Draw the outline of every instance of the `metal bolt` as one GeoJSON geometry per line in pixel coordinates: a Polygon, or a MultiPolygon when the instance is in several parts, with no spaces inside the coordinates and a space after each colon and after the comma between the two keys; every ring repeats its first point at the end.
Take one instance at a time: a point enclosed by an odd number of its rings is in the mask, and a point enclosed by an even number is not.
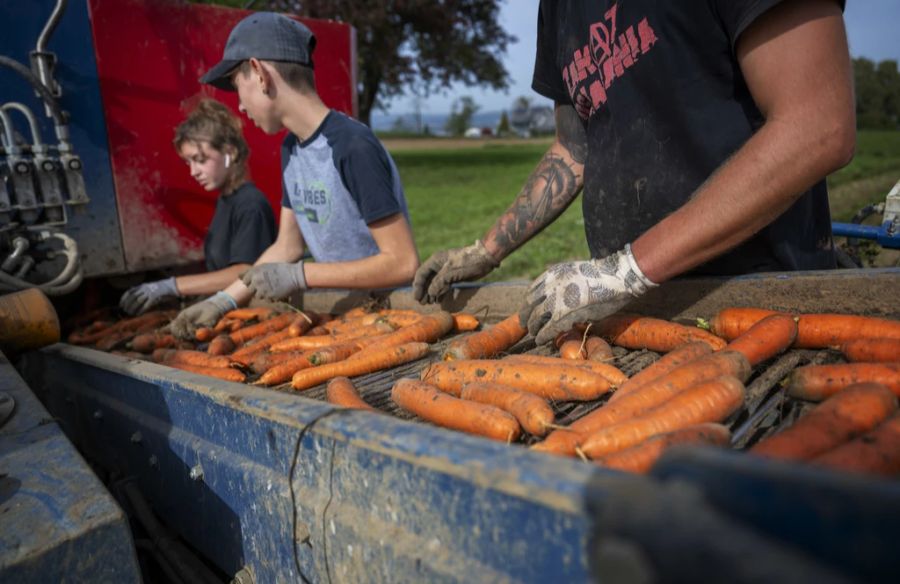
{"type": "Polygon", "coordinates": [[[98,420],[103,418],[103,414],[101,410],[97,409],[93,414],[93,417],[98,420]]]}
{"type": "Polygon", "coordinates": [[[132,434],[130,439],[132,443],[137,444],[141,443],[142,441],[142,434],[138,431],[137,431],[132,434]]]}
{"type": "Polygon", "coordinates": [[[190,469],[189,476],[191,479],[197,481],[202,480],[203,476],[203,470],[201,465],[199,463],[190,469]]]}
{"type": "Polygon", "coordinates": [[[158,459],[156,455],[151,455],[149,458],[149,465],[154,468],[158,467],[158,459]]]}

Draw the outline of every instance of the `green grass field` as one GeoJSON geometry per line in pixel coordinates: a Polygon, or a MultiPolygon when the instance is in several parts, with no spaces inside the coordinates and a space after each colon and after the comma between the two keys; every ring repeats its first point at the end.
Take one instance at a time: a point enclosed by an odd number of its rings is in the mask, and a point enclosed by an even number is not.
{"type": "MultiPolygon", "coordinates": [[[[510,204],[549,145],[549,141],[519,143],[457,142],[441,145],[431,141],[386,142],[398,166],[404,183],[419,252],[423,261],[436,250],[470,244],[483,234],[510,204]]],[[[845,221],[867,203],[882,201],[890,188],[900,177],[900,132],[863,132],[859,134],[857,152],[852,163],[829,178],[832,213],[835,220],[845,221]]],[[[503,262],[502,266],[489,277],[489,281],[535,278],[551,263],[588,256],[579,197],[556,222],[503,262]]]]}

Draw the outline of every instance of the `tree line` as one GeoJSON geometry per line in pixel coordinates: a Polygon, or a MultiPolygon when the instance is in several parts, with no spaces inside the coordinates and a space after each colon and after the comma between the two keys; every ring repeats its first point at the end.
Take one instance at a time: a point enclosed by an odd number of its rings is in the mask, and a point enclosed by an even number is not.
{"type": "Polygon", "coordinates": [[[857,58],[853,60],[857,122],[859,129],[900,129],[900,73],[897,60],[885,60],[877,63],[865,58],[857,58]]]}

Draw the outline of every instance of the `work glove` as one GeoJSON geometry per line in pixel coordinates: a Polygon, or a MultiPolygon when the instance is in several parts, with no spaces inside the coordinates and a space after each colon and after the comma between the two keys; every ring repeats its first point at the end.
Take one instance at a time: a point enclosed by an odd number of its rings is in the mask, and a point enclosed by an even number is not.
{"type": "Polygon", "coordinates": [[[307,289],[304,271],[304,261],[296,263],[268,263],[255,266],[251,268],[241,276],[241,280],[254,294],[258,298],[272,300],[281,299],[296,291],[307,289]]]}
{"type": "Polygon", "coordinates": [[[120,308],[128,315],[134,315],[141,314],[154,307],[170,299],[180,297],[174,276],[160,281],[148,282],[128,289],[122,296],[119,303],[120,308]]]}
{"type": "Polygon", "coordinates": [[[413,289],[414,297],[422,304],[435,302],[441,297],[448,292],[452,283],[478,279],[483,277],[499,266],[499,262],[488,252],[481,240],[477,240],[474,244],[467,247],[436,252],[417,270],[413,282],[413,289]]]}
{"type": "Polygon", "coordinates": [[[204,327],[213,327],[222,317],[227,312],[237,308],[237,303],[228,293],[221,291],[208,298],[183,309],[170,324],[169,329],[174,336],[181,339],[192,339],[197,328],[204,327]]]}
{"type": "Polygon", "coordinates": [[[633,255],[629,244],[623,250],[602,259],[562,263],[552,266],[531,285],[526,294],[526,304],[519,314],[539,346],[552,340],[561,332],[570,329],[575,323],[600,320],[618,311],[631,301],[657,285],[643,275],[633,255]]]}

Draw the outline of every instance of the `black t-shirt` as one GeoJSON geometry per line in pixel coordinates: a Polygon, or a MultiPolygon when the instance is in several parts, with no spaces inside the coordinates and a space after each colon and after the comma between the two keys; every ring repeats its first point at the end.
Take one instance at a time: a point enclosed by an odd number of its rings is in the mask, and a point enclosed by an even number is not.
{"type": "MultiPolygon", "coordinates": [[[[572,104],[581,117],[587,132],[588,152],[584,173],[583,209],[588,246],[593,257],[603,257],[620,249],[684,204],[704,181],[749,139],[764,121],[749,92],[737,61],[734,44],[747,27],[780,0],[595,0],[541,0],[538,23],[538,41],[533,90],[559,103],[572,104]]],[[[835,268],[826,186],[823,179],[798,199],[786,212],[742,245],[696,269],[694,273],[727,275],[763,271],[835,268]]]]}
{"type": "Polygon", "coordinates": [[[205,260],[207,271],[216,271],[238,263],[254,263],[262,253],[266,249],[273,243],[276,234],[274,215],[270,204],[261,191],[251,183],[247,182],[230,194],[218,198],[215,211],[204,244],[205,260]]]}

